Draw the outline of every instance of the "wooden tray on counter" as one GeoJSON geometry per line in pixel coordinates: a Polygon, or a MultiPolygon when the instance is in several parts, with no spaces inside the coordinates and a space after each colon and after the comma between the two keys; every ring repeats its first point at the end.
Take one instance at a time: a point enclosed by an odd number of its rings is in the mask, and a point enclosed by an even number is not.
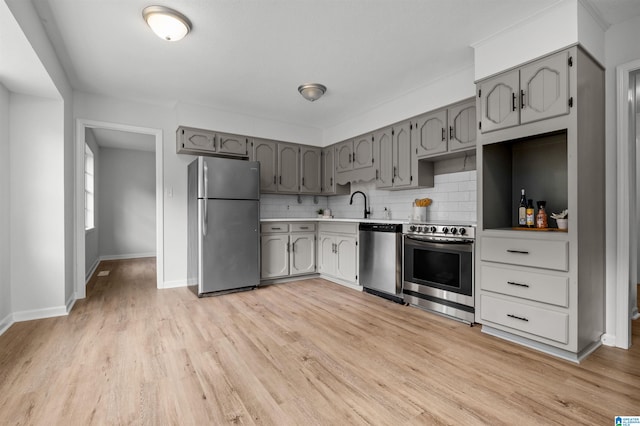
{"type": "Polygon", "coordinates": [[[538,228],[518,227],[514,227],[510,228],[513,230],[524,231],[529,231],[548,232],[568,232],[568,229],[550,228],[538,228]]]}

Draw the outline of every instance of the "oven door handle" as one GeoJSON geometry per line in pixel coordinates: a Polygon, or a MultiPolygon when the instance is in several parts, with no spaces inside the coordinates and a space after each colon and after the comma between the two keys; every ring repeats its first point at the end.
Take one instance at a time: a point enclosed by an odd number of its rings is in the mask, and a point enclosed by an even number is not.
{"type": "Polygon", "coordinates": [[[417,248],[428,247],[438,249],[451,249],[454,245],[457,250],[467,252],[472,252],[473,250],[472,246],[474,242],[470,240],[450,241],[434,241],[429,239],[406,235],[406,240],[413,240],[410,242],[405,241],[412,246],[417,248]]]}

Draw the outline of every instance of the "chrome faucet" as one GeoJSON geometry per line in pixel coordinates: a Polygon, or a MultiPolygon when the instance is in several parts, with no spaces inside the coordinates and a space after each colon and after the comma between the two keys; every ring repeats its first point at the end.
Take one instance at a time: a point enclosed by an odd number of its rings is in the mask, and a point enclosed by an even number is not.
{"type": "Polygon", "coordinates": [[[349,204],[352,205],[354,196],[359,193],[360,194],[363,196],[364,200],[364,216],[365,220],[370,214],[370,210],[367,207],[367,199],[365,194],[361,191],[356,191],[352,193],[349,204]]]}

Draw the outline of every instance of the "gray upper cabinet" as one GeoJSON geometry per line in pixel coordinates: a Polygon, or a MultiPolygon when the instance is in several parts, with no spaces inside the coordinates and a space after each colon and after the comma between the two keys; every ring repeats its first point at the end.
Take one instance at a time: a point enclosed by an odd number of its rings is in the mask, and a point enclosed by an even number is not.
{"type": "Polygon", "coordinates": [[[235,135],[231,134],[219,133],[217,134],[218,140],[218,153],[224,154],[244,156],[248,156],[248,138],[244,136],[235,135]]]}
{"type": "Polygon", "coordinates": [[[379,163],[378,176],[376,184],[377,188],[397,188],[408,187],[411,185],[412,177],[411,172],[412,168],[411,137],[411,125],[410,121],[405,121],[387,129],[383,129],[375,133],[374,138],[380,151],[380,159],[379,163]]]}
{"type": "Polygon", "coordinates": [[[277,185],[278,179],[277,158],[278,160],[277,142],[269,140],[255,138],[252,144],[252,160],[260,162],[260,192],[277,192],[277,185]]]}
{"type": "Polygon", "coordinates": [[[322,192],[321,155],[322,149],[318,148],[306,146],[300,146],[300,168],[301,172],[300,193],[318,194],[322,192]]]}
{"type": "Polygon", "coordinates": [[[215,132],[199,129],[183,127],[179,127],[177,131],[177,153],[193,153],[195,152],[203,154],[212,153],[216,153],[216,136],[215,132]]]}
{"type": "Polygon", "coordinates": [[[334,147],[330,147],[322,150],[321,157],[321,167],[322,171],[321,175],[322,179],[321,190],[322,194],[335,194],[335,174],[334,147]]]}
{"type": "MultiPolygon", "coordinates": [[[[416,142],[417,154],[419,158],[426,157],[447,152],[447,111],[444,109],[419,116],[414,120],[416,124],[416,142]]],[[[475,118],[474,116],[473,125],[475,130],[475,118]]]]}
{"type": "Polygon", "coordinates": [[[352,161],[353,155],[353,140],[342,142],[335,145],[335,151],[336,171],[339,173],[351,170],[353,169],[353,165],[352,161]]]}
{"type": "Polygon", "coordinates": [[[245,157],[249,157],[249,139],[245,136],[217,132],[208,130],[185,127],[182,126],[177,129],[176,136],[177,149],[176,152],[180,154],[207,155],[222,156],[245,157]]]}
{"type": "Polygon", "coordinates": [[[278,159],[277,163],[278,171],[278,177],[277,192],[282,193],[298,193],[300,189],[300,186],[299,146],[294,144],[278,143],[277,149],[278,151],[278,159]]]}
{"type": "Polygon", "coordinates": [[[353,141],[352,159],[353,169],[360,169],[370,167],[373,165],[374,151],[372,134],[368,134],[355,138],[353,141]]]}
{"type": "Polygon", "coordinates": [[[374,133],[374,140],[379,152],[376,164],[377,165],[376,178],[376,186],[379,188],[389,188],[393,187],[393,153],[392,132],[390,127],[379,130],[374,133]]]}
{"type": "Polygon", "coordinates": [[[521,124],[553,117],[569,113],[569,91],[568,80],[569,52],[564,51],[522,67],[520,71],[521,93],[521,124]]]}
{"type": "Polygon", "coordinates": [[[448,109],[448,133],[449,138],[448,145],[448,152],[475,148],[477,136],[476,123],[476,110],[475,99],[471,99],[463,104],[454,106],[448,109]]]}
{"type": "Polygon", "coordinates": [[[393,160],[393,186],[397,188],[402,187],[410,186],[412,179],[412,170],[411,166],[412,162],[411,145],[411,123],[407,121],[394,126],[392,132],[393,160]]]}
{"type": "Polygon", "coordinates": [[[572,61],[569,52],[565,51],[530,63],[519,68],[483,81],[478,84],[478,96],[480,100],[480,129],[483,133],[549,118],[569,113],[570,103],[568,69],[572,61]]]}

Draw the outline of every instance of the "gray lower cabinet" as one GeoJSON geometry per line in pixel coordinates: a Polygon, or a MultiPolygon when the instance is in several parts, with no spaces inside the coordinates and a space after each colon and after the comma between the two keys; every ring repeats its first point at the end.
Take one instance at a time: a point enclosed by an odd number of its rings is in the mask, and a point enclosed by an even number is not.
{"type": "Polygon", "coordinates": [[[574,60],[568,51],[562,51],[483,81],[479,82],[477,86],[479,100],[480,124],[480,129],[483,133],[550,118],[569,113],[571,100],[569,93],[569,70],[574,60]]]}
{"type": "Polygon", "coordinates": [[[249,149],[250,141],[248,137],[244,136],[224,133],[201,129],[180,126],[176,131],[177,153],[182,154],[205,155],[216,155],[237,157],[241,157],[245,158],[249,156],[249,149]]]}
{"type": "Polygon", "coordinates": [[[351,285],[358,285],[358,223],[320,223],[318,233],[318,272],[339,283],[351,285]]]}
{"type": "Polygon", "coordinates": [[[481,110],[482,133],[478,133],[477,157],[478,213],[476,244],[476,321],[483,323],[483,331],[577,362],[600,345],[605,323],[605,205],[605,145],[604,70],[578,45],[478,83],[477,109],[481,110]],[[545,233],[519,229],[516,212],[521,187],[533,201],[545,200],[549,214],[568,208],[569,230],[558,230],[554,220],[549,217],[549,228],[545,233]]]}
{"type": "Polygon", "coordinates": [[[274,222],[272,223],[262,223],[261,228],[261,279],[265,280],[316,273],[316,228],[315,223],[296,223],[274,222]]]}

